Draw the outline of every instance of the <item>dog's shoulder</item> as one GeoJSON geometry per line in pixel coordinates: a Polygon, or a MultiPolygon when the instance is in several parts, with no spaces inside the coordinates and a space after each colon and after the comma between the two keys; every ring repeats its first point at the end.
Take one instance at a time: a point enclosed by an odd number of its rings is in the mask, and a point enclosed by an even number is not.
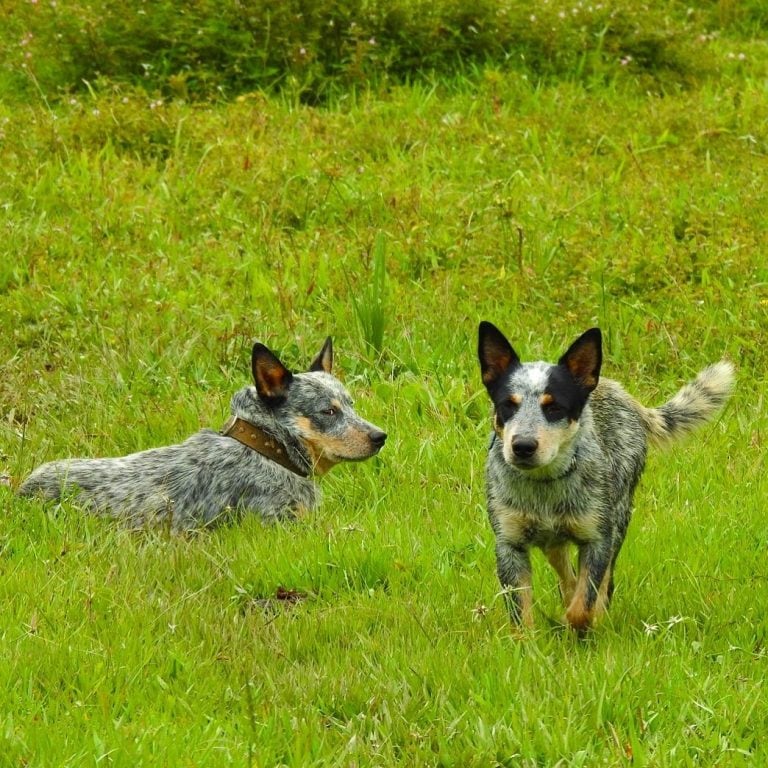
{"type": "Polygon", "coordinates": [[[602,378],[589,399],[590,410],[597,429],[601,432],[613,429],[617,423],[626,422],[641,428],[640,409],[638,402],[620,383],[612,379],[602,378]]]}
{"type": "Polygon", "coordinates": [[[633,396],[629,394],[619,382],[609,379],[602,379],[590,398],[590,411],[594,435],[604,454],[613,465],[613,472],[617,471],[617,463],[626,469],[634,471],[634,467],[642,467],[647,450],[647,438],[641,415],[641,406],[633,396]]]}

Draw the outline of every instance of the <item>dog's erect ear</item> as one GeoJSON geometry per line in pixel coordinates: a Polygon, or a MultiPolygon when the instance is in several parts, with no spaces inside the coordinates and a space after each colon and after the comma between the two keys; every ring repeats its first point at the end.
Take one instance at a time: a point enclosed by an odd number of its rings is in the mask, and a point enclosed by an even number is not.
{"type": "Polygon", "coordinates": [[[310,366],[309,371],[312,372],[320,372],[331,373],[333,364],[333,347],[330,335],[326,340],[320,352],[310,366]]]}
{"type": "Polygon", "coordinates": [[[260,397],[265,401],[273,404],[285,398],[292,379],[292,374],[266,346],[257,342],[252,349],[252,370],[255,386],[260,397]]]}
{"type": "Polygon", "coordinates": [[[592,328],[580,336],[569,348],[559,361],[559,365],[565,366],[577,382],[590,392],[594,390],[598,383],[602,359],[602,337],[599,328],[592,328]]]}
{"type": "Polygon", "coordinates": [[[478,355],[480,363],[483,383],[489,391],[493,390],[500,377],[510,369],[520,365],[520,359],[503,334],[490,322],[482,321],[479,326],[478,355]]]}

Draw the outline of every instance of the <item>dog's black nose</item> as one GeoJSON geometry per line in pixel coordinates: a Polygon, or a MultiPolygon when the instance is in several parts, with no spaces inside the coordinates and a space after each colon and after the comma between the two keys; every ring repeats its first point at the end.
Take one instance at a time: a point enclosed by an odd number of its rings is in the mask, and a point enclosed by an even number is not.
{"type": "Polygon", "coordinates": [[[514,455],[519,458],[530,458],[536,451],[539,445],[537,440],[532,438],[514,438],[512,442],[512,450],[514,455]]]}
{"type": "Polygon", "coordinates": [[[377,448],[381,448],[384,444],[387,438],[387,434],[379,430],[369,433],[369,438],[372,444],[377,448]]]}

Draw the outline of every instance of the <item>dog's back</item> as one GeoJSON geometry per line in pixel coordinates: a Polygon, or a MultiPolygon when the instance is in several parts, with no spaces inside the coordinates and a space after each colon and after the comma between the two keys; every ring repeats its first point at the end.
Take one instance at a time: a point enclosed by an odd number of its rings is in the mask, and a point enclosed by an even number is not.
{"type": "Polygon", "coordinates": [[[317,503],[318,489],[312,481],[294,474],[241,444],[211,430],[202,430],[180,444],[153,449],[115,458],[59,460],[45,464],[35,470],[19,488],[19,494],[30,496],[39,493],[50,500],[71,494],[84,509],[118,517],[132,527],[162,523],[179,530],[229,521],[246,510],[257,510],[264,519],[279,519],[300,508],[311,509],[317,503]]]}

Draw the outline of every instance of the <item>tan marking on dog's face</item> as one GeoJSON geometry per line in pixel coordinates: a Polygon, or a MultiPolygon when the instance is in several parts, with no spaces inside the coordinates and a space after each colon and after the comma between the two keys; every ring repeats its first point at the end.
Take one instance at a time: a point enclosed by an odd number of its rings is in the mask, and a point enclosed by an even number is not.
{"type": "Polygon", "coordinates": [[[516,393],[512,393],[509,398],[510,402],[517,406],[521,404],[523,400],[523,395],[516,393]]]}
{"type": "Polygon", "coordinates": [[[340,436],[330,435],[317,430],[308,417],[300,416],[295,422],[300,432],[302,440],[309,452],[313,461],[315,474],[323,474],[342,461],[352,461],[365,459],[374,455],[378,451],[372,443],[367,432],[348,427],[340,436]]]}
{"type": "MultiPolygon", "coordinates": [[[[534,434],[525,434],[529,437],[534,437],[538,443],[538,448],[532,458],[534,462],[531,466],[533,468],[546,466],[554,461],[564,449],[568,448],[578,433],[579,427],[579,421],[569,421],[567,426],[562,426],[558,423],[548,424],[543,422],[534,434]]],[[[515,419],[511,419],[505,423],[502,437],[503,443],[503,453],[505,461],[512,465],[516,464],[512,447],[512,443],[518,432],[519,424],[515,419]]]]}
{"type": "Polygon", "coordinates": [[[539,404],[543,407],[550,404],[554,402],[554,399],[552,395],[548,393],[544,393],[546,394],[541,395],[539,399],[539,404]]]}

